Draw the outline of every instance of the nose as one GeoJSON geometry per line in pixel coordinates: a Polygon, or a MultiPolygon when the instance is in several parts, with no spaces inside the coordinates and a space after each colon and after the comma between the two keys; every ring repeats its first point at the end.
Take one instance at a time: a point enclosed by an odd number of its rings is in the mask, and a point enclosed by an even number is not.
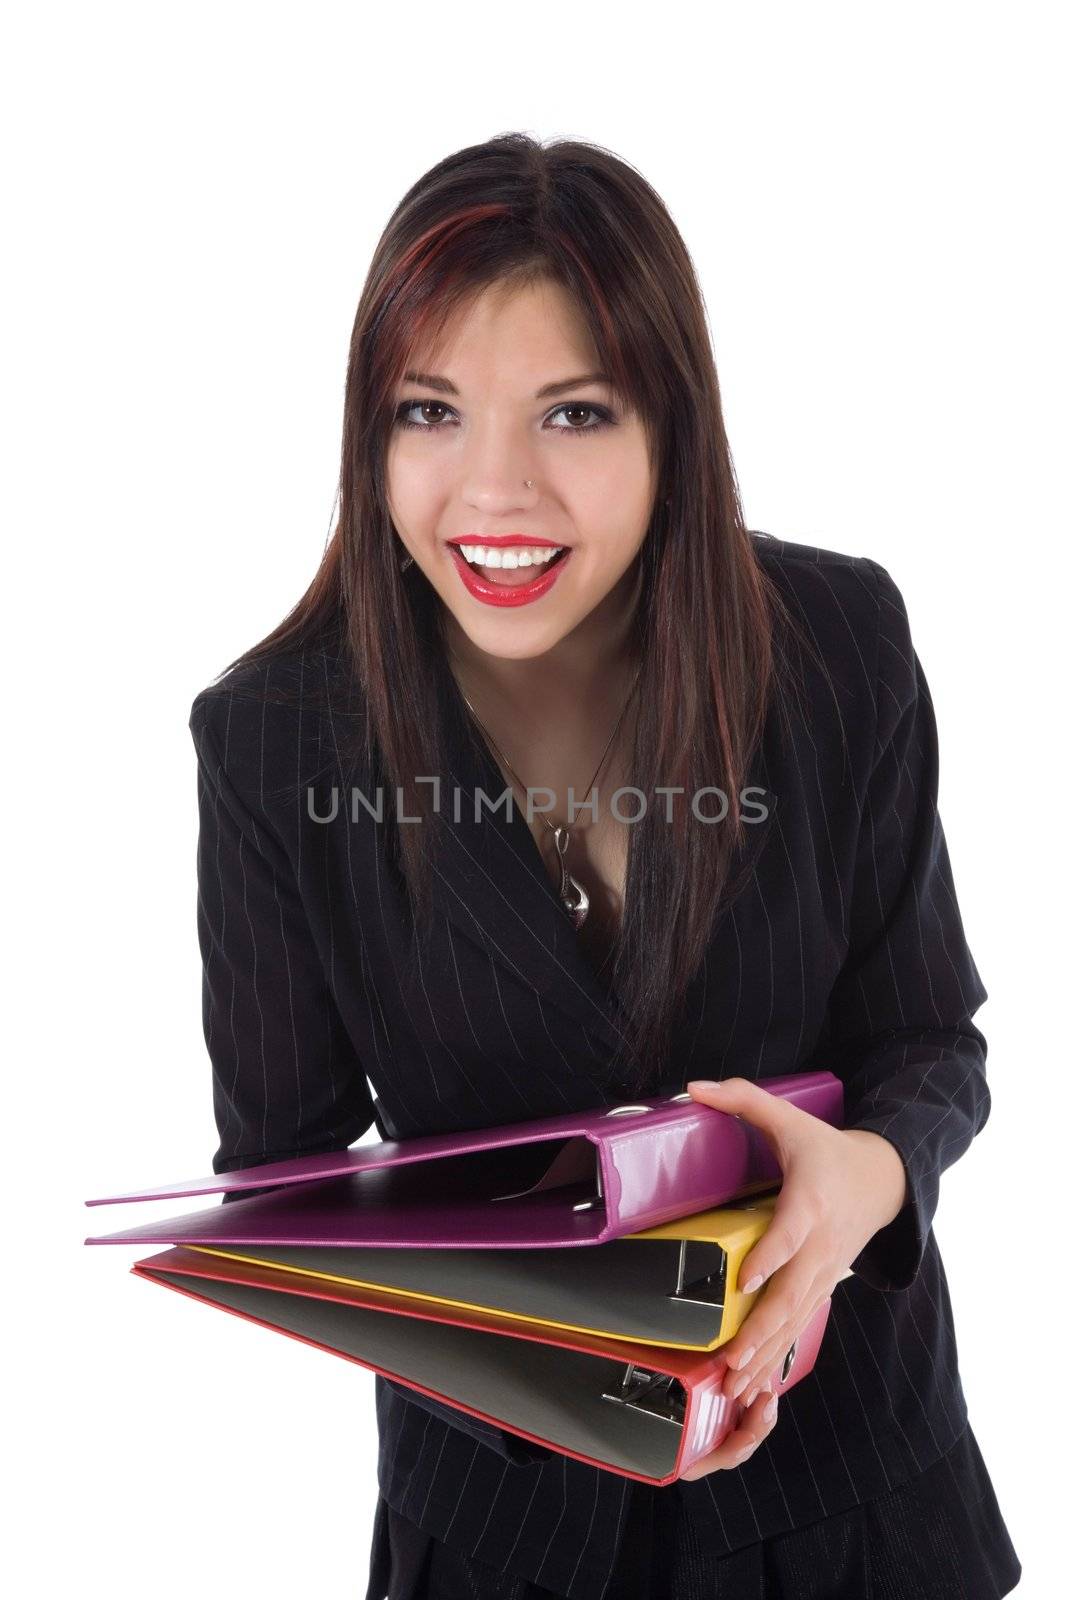
{"type": "Polygon", "coordinates": [[[535,484],[527,480],[505,484],[486,484],[482,487],[469,487],[463,494],[464,504],[484,516],[503,517],[515,512],[528,512],[536,506],[539,497],[535,484]]]}
{"type": "Polygon", "coordinates": [[[482,515],[501,516],[514,511],[528,510],[538,501],[537,470],[525,445],[501,432],[492,437],[484,436],[479,444],[473,442],[464,462],[463,503],[482,515]]]}

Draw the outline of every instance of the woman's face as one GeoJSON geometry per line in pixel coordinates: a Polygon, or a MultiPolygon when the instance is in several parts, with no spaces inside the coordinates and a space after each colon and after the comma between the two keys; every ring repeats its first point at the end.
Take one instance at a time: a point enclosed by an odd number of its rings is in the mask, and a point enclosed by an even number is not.
{"type": "MultiPolygon", "coordinates": [[[[585,624],[591,643],[631,601],[636,558],[649,524],[655,497],[648,433],[635,411],[623,412],[621,398],[606,383],[590,380],[597,363],[569,294],[549,281],[522,287],[493,285],[475,297],[435,352],[414,356],[411,376],[398,385],[386,465],[387,502],[398,536],[467,638],[488,655],[516,660],[541,656],[585,624]],[[489,547],[506,537],[535,542],[526,549],[565,547],[549,566],[524,555],[518,567],[485,564],[489,547]],[[456,544],[479,549],[472,567],[456,544]]],[[[521,541],[507,547],[521,554],[521,541]]]]}

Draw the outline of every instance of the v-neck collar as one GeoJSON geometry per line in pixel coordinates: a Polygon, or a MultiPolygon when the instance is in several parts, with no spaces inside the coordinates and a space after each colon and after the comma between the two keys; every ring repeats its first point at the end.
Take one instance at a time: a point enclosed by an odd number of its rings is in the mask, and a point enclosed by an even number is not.
{"type": "Polygon", "coordinates": [[[440,666],[440,696],[446,772],[441,775],[441,819],[449,835],[450,848],[443,851],[436,870],[445,894],[444,911],[454,926],[615,1051],[623,1044],[623,1012],[613,992],[599,979],[578,940],[577,931],[558,894],[513,786],[511,819],[504,808],[490,810],[509,785],[466,706],[451,671],[440,666]],[[474,815],[477,791],[483,796],[479,821],[474,815]]]}

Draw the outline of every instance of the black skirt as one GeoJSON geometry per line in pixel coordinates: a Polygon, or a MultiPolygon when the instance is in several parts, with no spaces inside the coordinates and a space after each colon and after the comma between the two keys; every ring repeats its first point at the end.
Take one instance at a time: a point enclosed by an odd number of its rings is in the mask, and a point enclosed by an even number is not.
{"type": "MultiPolygon", "coordinates": [[[[618,1555],[602,1600],[999,1600],[1019,1584],[1021,1565],[1004,1522],[983,1457],[969,1424],[949,1452],[913,1480],[862,1505],[719,1557],[703,1551],[678,1489],[635,1483],[618,1555]]],[[[554,1590],[497,1570],[432,1537],[379,1498],[374,1526],[366,1600],[525,1600],[558,1600],[554,1590]]]]}

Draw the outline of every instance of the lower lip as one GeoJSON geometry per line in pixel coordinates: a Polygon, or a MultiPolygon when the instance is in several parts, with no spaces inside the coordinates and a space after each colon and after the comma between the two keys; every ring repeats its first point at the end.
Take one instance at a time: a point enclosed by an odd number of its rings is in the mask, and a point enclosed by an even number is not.
{"type": "Polygon", "coordinates": [[[470,594],[482,603],[502,607],[513,607],[525,605],[542,597],[551,589],[560,573],[567,564],[571,553],[569,549],[541,576],[527,583],[502,586],[483,580],[466,560],[459,549],[449,545],[449,550],[458,569],[461,578],[470,594]]]}

